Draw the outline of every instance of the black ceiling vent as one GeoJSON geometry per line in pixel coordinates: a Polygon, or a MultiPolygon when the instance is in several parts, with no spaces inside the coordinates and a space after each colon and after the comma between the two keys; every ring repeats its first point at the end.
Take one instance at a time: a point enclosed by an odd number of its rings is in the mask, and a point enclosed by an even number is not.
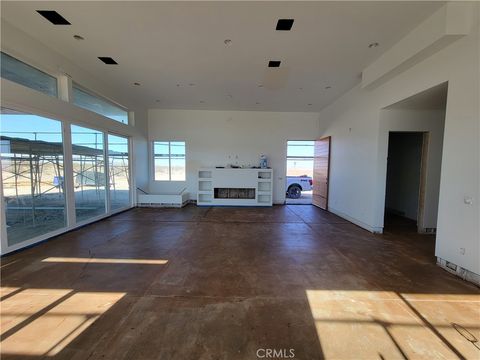
{"type": "Polygon", "coordinates": [[[277,23],[276,30],[281,31],[290,31],[293,25],[294,21],[294,19],[279,19],[277,23]]]}
{"type": "Polygon", "coordinates": [[[56,11],[50,10],[37,10],[38,13],[53,24],[56,25],[70,25],[72,24],[68,21],[58,13],[56,11]]]}
{"type": "Polygon", "coordinates": [[[98,59],[99,59],[106,64],[111,65],[116,65],[118,64],[113,58],[109,57],[98,57],[98,59]]]}
{"type": "Polygon", "coordinates": [[[271,61],[273,60],[269,61],[268,66],[269,67],[273,68],[277,68],[280,67],[281,61],[271,61]]]}

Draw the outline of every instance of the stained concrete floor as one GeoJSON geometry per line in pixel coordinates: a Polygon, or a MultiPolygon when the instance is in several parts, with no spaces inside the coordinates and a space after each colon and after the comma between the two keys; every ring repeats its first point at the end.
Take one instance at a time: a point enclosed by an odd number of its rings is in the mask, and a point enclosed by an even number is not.
{"type": "Polygon", "coordinates": [[[434,359],[478,359],[480,355],[480,296],[479,289],[449,274],[435,265],[433,236],[419,236],[405,228],[382,235],[373,235],[338,217],[311,206],[294,205],[269,208],[205,208],[189,206],[183,209],[135,209],[60,236],[40,245],[2,259],[1,309],[2,359],[38,359],[42,357],[64,359],[257,359],[271,353],[297,359],[400,359],[411,358],[434,359]]]}

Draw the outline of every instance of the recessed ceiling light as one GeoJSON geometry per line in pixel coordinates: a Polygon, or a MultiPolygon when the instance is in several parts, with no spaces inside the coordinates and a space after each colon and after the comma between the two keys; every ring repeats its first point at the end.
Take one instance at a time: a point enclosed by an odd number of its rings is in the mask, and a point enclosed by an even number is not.
{"type": "Polygon", "coordinates": [[[158,98],[156,101],[157,103],[161,102],[158,98]]]}
{"type": "Polygon", "coordinates": [[[102,61],[104,63],[108,65],[118,65],[118,64],[113,58],[109,57],[98,57],[98,59],[102,61]]]}
{"type": "Polygon", "coordinates": [[[378,42],[374,42],[370,44],[369,43],[368,48],[374,48],[379,46],[379,43],[378,42]]]}
{"type": "Polygon", "coordinates": [[[258,87],[261,88],[264,86],[261,84],[259,84],[258,87]]]}
{"type": "Polygon", "coordinates": [[[298,90],[303,90],[303,87],[299,87],[298,90]]]}
{"type": "Polygon", "coordinates": [[[202,102],[202,104],[206,102],[204,101],[200,101],[201,104],[202,102]]]}
{"type": "Polygon", "coordinates": [[[197,84],[193,83],[189,83],[189,86],[195,86],[197,84]]]}
{"type": "Polygon", "coordinates": [[[279,31],[290,31],[293,25],[294,21],[294,19],[279,19],[277,23],[276,30],[279,31]]]}
{"type": "Polygon", "coordinates": [[[231,39],[225,39],[224,42],[224,44],[228,46],[229,45],[231,45],[232,41],[231,39]]]}
{"type": "Polygon", "coordinates": [[[332,86],[326,86],[325,89],[327,89],[327,90],[332,88],[330,87],[332,86]]]}
{"type": "Polygon", "coordinates": [[[84,37],[83,37],[79,35],[73,35],[73,38],[77,40],[84,40],[84,37]]]}
{"type": "Polygon", "coordinates": [[[273,67],[275,68],[280,67],[281,61],[276,61],[270,60],[268,64],[268,67],[273,67]]]}
{"type": "Polygon", "coordinates": [[[71,23],[65,19],[65,18],[55,11],[51,10],[37,10],[37,14],[38,13],[53,24],[56,25],[71,25],[71,23]]]}
{"type": "Polygon", "coordinates": [[[259,103],[261,102],[256,102],[257,105],[261,104],[259,103]]]}
{"type": "Polygon", "coordinates": [[[312,106],[312,103],[309,103],[306,105],[311,106],[312,106]]]}
{"type": "Polygon", "coordinates": [[[178,87],[182,86],[180,84],[176,84],[177,88],[178,87]]]}
{"type": "Polygon", "coordinates": [[[134,82],[133,85],[138,86],[142,85],[138,82],[134,82]]]}

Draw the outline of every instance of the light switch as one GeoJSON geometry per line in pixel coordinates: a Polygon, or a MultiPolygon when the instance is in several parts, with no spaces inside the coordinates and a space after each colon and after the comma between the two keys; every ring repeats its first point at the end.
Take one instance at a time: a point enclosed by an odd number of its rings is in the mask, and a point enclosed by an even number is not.
{"type": "Polygon", "coordinates": [[[464,199],[464,203],[468,205],[472,205],[473,203],[473,198],[468,196],[465,196],[464,199]]]}

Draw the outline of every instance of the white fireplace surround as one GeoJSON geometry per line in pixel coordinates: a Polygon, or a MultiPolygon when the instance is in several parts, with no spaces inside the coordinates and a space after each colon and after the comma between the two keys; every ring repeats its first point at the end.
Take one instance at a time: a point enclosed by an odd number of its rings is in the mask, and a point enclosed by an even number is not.
{"type": "MultiPolygon", "coordinates": [[[[272,206],[273,174],[273,169],[245,169],[241,168],[237,169],[231,168],[202,168],[198,170],[198,180],[197,205],[204,206],[272,206]],[[215,189],[255,189],[255,198],[215,198],[215,189]]],[[[229,193],[237,193],[235,190],[229,193]]],[[[243,191],[239,191],[239,197],[243,191]]]]}

